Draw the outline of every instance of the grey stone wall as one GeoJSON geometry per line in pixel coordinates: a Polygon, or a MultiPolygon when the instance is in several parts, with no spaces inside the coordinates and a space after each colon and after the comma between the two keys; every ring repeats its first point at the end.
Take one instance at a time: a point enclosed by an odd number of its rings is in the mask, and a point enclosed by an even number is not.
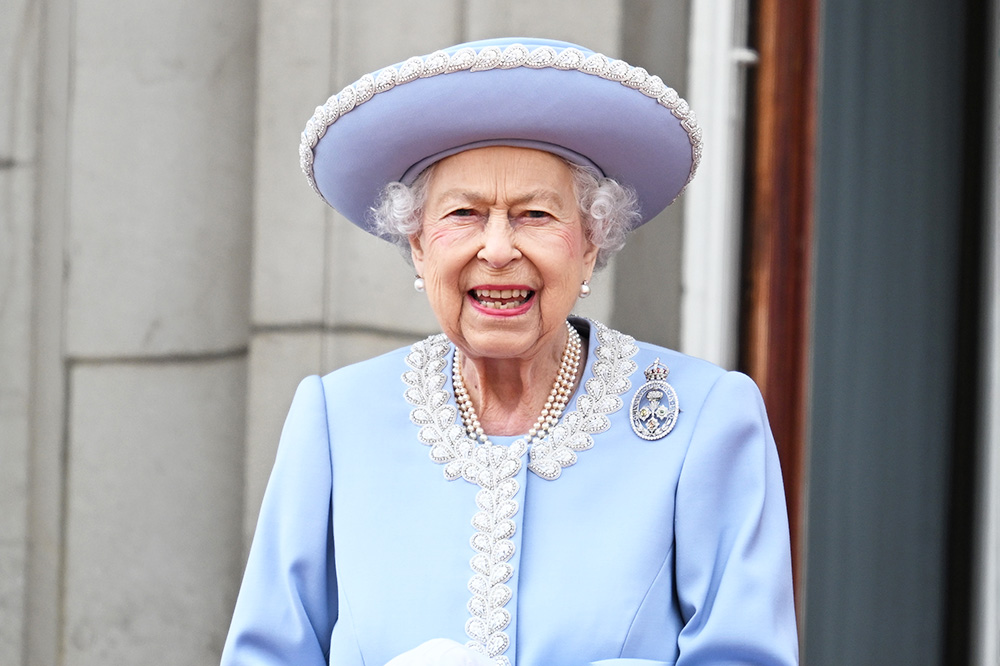
{"type": "Polygon", "coordinates": [[[33,203],[37,176],[34,109],[38,100],[34,84],[38,67],[39,11],[29,0],[13,0],[4,7],[4,20],[0,22],[0,91],[4,91],[0,105],[0,664],[18,664],[22,653],[26,591],[28,483],[30,428],[31,359],[28,351],[31,338],[31,296],[33,203]]]}
{"type": "Polygon", "coordinates": [[[217,659],[238,585],[241,560],[242,474],[249,312],[256,33],[256,11],[253,3],[178,1],[23,2],[5,6],[0,36],[2,72],[0,202],[3,256],[0,418],[0,515],[0,664],[210,663],[217,659]]]}
{"type": "MultiPolygon", "coordinates": [[[[218,659],[284,414],[299,379],[380,353],[438,330],[424,297],[412,291],[412,272],[397,252],[350,226],[313,194],[298,169],[298,136],[315,106],[366,71],[459,41],[521,33],[566,39],[630,59],[670,78],[684,75],[686,3],[624,2],[620,0],[430,0],[421,4],[398,0],[143,0],[8,0],[0,28],[0,664],[26,666],[121,664],[211,664],[218,659]],[[679,38],[664,47],[657,24],[679,38]]],[[[599,276],[582,311],[659,342],[676,343],[676,298],[679,293],[679,211],[674,210],[646,241],[599,276]],[[629,300],[644,279],[653,280],[663,298],[652,317],[629,300]],[[651,242],[664,246],[644,273],[651,242]]]]}

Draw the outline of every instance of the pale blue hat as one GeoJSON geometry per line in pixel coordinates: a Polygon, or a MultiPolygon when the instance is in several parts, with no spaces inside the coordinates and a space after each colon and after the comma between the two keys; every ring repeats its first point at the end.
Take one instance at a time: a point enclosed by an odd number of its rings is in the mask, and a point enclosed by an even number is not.
{"type": "Polygon", "coordinates": [[[508,145],[538,148],[561,156],[572,162],[597,168],[603,174],[635,189],[640,203],[642,225],[671,203],[692,178],[701,156],[701,133],[690,107],[675,91],[644,70],[566,42],[531,38],[504,38],[462,44],[367,74],[318,107],[304,130],[300,149],[301,165],[311,185],[323,199],[360,228],[370,231],[369,214],[384,186],[390,181],[412,182],[428,166],[449,155],[484,145],[508,145]]]}

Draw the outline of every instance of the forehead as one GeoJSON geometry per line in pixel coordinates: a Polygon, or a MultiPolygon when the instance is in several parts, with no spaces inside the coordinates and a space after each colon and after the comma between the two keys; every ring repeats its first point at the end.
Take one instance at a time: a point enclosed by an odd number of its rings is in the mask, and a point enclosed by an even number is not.
{"type": "Polygon", "coordinates": [[[443,196],[458,193],[487,196],[504,195],[523,195],[533,192],[547,192],[549,196],[573,198],[573,181],[571,169],[561,158],[544,151],[521,147],[489,146],[466,151],[448,157],[435,164],[428,187],[428,197],[443,196]]]}

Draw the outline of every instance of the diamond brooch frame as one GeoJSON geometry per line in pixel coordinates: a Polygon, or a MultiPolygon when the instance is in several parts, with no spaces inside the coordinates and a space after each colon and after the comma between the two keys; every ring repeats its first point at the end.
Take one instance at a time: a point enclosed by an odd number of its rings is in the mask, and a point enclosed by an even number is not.
{"type": "Polygon", "coordinates": [[[632,428],[636,435],[645,440],[653,441],[661,439],[667,435],[676,424],[680,409],[676,392],[666,380],[670,370],[661,364],[658,357],[645,371],[646,383],[638,389],[632,400],[630,408],[630,419],[632,428]]]}

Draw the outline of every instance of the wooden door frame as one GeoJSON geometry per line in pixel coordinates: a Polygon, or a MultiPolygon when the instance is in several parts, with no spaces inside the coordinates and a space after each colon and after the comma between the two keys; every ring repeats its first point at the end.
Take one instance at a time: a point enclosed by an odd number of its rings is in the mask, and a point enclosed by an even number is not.
{"type": "Polygon", "coordinates": [[[751,39],[760,59],[751,85],[747,142],[747,171],[740,346],[740,367],[756,380],[765,399],[782,466],[788,509],[797,592],[804,580],[806,437],[808,383],[810,280],[817,109],[818,23],[818,0],[757,0],[751,8],[751,39]]]}

